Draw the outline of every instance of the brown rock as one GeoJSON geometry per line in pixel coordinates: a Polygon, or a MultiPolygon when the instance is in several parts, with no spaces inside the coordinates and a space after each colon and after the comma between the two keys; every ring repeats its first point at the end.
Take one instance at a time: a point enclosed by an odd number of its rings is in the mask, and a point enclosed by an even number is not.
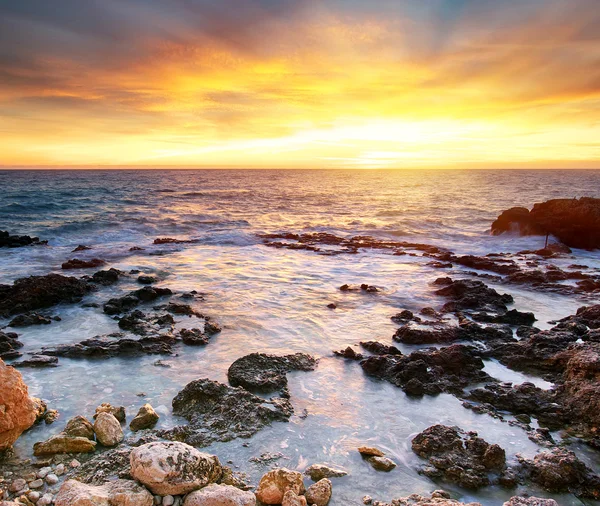
{"type": "Polygon", "coordinates": [[[256,491],[256,496],[258,500],[265,504],[272,505],[278,505],[282,503],[285,493],[291,490],[298,495],[302,495],[305,489],[303,482],[301,473],[284,468],[278,468],[270,471],[263,476],[260,481],[256,491]]]}
{"type": "Polygon", "coordinates": [[[372,447],[363,446],[358,448],[359,453],[364,457],[376,456],[377,457],[382,457],[386,454],[385,453],[377,448],[373,447],[372,447]]]}
{"type": "Polygon", "coordinates": [[[311,505],[322,506],[326,506],[329,502],[331,498],[332,492],[332,486],[331,481],[325,478],[313,484],[307,489],[305,494],[307,502],[311,505]]]}
{"type": "Polygon", "coordinates": [[[68,421],[66,427],[63,432],[67,435],[74,437],[84,437],[93,441],[94,437],[94,430],[92,425],[85,417],[78,415],[68,421]]]}
{"type": "Polygon", "coordinates": [[[130,423],[130,427],[132,431],[137,431],[154,427],[159,419],[159,415],[155,411],[150,404],[146,404],[141,407],[138,413],[135,417],[130,423]]]}
{"type": "Polygon", "coordinates": [[[71,453],[86,453],[93,452],[96,447],[96,443],[85,437],[72,437],[65,434],[59,434],[50,437],[47,441],[35,443],[33,448],[35,456],[71,453]]]}

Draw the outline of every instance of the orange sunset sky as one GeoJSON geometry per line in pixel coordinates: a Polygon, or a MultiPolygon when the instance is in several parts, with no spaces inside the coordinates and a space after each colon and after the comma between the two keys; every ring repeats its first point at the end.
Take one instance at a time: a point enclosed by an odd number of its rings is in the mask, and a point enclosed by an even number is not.
{"type": "Polygon", "coordinates": [[[167,2],[155,0],[11,0],[0,2],[0,164],[7,166],[149,166],[331,168],[508,167],[600,167],[600,9],[599,0],[336,0],[237,0],[229,1],[175,0],[167,2]]]}

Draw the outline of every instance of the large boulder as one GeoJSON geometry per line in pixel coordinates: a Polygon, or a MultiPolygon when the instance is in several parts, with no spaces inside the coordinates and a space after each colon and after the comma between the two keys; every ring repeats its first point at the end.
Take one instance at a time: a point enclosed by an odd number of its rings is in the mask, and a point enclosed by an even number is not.
{"type": "Polygon", "coordinates": [[[44,276],[33,276],[18,279],[11,285],[0,285],[0,315],[6,316],[53,306],[59,303],[78,301],[93,288],[90,284],[74,277],[68,277],[56,274],[49,274],[44,276]]]}
{"type": "Polygon", "coordinates": [[[303,494],[305,490],[301,473],[284,468],[280,468],[269,471],[262,477],[256,490],[256,498],[261,502],[268,505],[278,505],[282,503],[285,493],[290,490],[299,495],[303,494]]]}
{"type": "Polygon", "coordinates": [[[105,412],[100,412],[97,416],[94,425],[94,429],[98,442],[104,446],[108,447],[112,447],[117,445],[124,439],[124,435],[120,423],[111,413],[105,412]]]}
{"type": "Polygon", "coordinates": [[[191,493],[186,498],[184,502],[184,506],[256,506],[256,500],[254,493],[248,491],[244,491],[229,485],[211,484],[199,490],[191,493]]]}
{"type": "Polygon", "coordinates": [[[524,208],[513,208],[502,213],[492,225],[491,230],[493,234],[497,235],[510,230],[517,230],[522,235],[552,234],[567,246],[578,248],[593,249],[600,247],[600,199],[596,198],[583,197],[579,199],[555,199],[535,204],[530,212],[526,213],[524,208]]]}
{"type": "Polygon", "coordinates": [[[221,477],[222,469],[220,462],[216,456],[203,453],[184,443],[176,442],[153,442],[134,448],[130,456],[131,476],[147,487],[155,494],[162,495],[182,495],[193,491],[215,482],[221,477]]]}
{"type": "Polygon", "coordinates": [[[153,496],[146,489],[135,482],[130,480],[119,480],[108,482],[101,486],[95,486],[82,483],[72,479],[65,482],[61,487],[55,499],[55,506],[153,506],[153,496]]]}
{"type": "Polygon", "coordinates": [[[37,411],[33,401],[29,396],[27,386],[23,381],[21,374],[15,368],[6,365],[0,358],[0,452],[5,450],[13,445],[13,444],[21,434],[35,423],[37,411]]]}

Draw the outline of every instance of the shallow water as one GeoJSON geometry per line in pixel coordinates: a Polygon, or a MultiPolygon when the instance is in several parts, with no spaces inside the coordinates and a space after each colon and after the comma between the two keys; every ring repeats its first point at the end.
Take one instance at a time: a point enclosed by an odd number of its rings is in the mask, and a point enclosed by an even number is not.
{"type": "MultiPolygon", "coordinates": [[[[345,235],[368,234],[383,238],[429,243],[467,253],[510,251],[541,247],[544,238],[491,237],[486,233],[492,221],[502,210],[515,205],[528,206],[551,197],[600,196],[600,171],[527,171],[417,172],[405,171],[232,171],[0,172],[0,229],[48,238],[51,246],[0,251],[0,282],[9,282],[26,275],[60,271],[60,264],[70,258],[100,257],[121,270],[139,269],[162,278],[159,284],[178,292],[196,290],[206,295],[196,308],[219,322],[224,330],[205,347],[178,347],[177,356],[83,360],[60,359],[59,368],[42,370],[21,369],[32,394],[40,396],[62,413],[55,425],[34,427],[16,443],[18,453],[28,457],[33,443],[61,430],[69,417],[78,413],[90,416],[101,401],[125,406],[131,416],[144,402],[150,402],[161,415],[160,429],[182,422],[170,414],[171,399],[191,380],[206,377],[226,383],[226,370],[236,358],[255,351],[274,353],[307,352],[321,358],[316,371],[289,374],[290,388],[296,416],[306,411],[309,416],[269,426],[250,439],[215,444],[210,447],[223,461],[231,460],[255,482],[266,469],[248,460],[265,452],[283,453],[277,464],[301,470],[313,463],[324,462],[346,468],[351,476],[335,480],[332,505],[360,504],[363,494],[384,500],[443,487],[459,498],[495,505],[514,494],[494,488],[474,493],[432,482],[415,471],[420,460],[409,450],[411,437],[434,423],[456,424],[504,447],[511,459],[517,452],[530,456],[540,450],[521,429],[463,408],[457,399],[448,395],[413,400],[396,387],[366,377],[358,364],[333,357],[331,351],[369,339],[391,344],[396,326],[389,317],[402,309],[418,310],[425,306],[440,307],[444,302],[433,295],[429,283],[447,272],[426,267],[427,258],[366,252],[355,255],[323,256],[308,252],[263,247],[255,233],[325,231],[345,235]],[[381,446],[399,465],[391,474],[377,473],[354,450],[365,443],[381,446]],[[365,282],[383,288],[379,294],[341,293],[339,285],[365,282]],[[199,243],[156,246],[151,244],[156,237],[195,238],[199,243]],[[74,254],[69,252],[80,243],[94,247],[91,251],[74,254]],[[136,244],[146,251],[132,253],[127,250],[136,244]],[[339,306],[334,312],[325,306],[332,301],[339,306]],[[171,368],[152,365],[160,359],[171,368]]],[[[117,323],[100,309],[66,305],[49,310],[63,319],[48,326],[18,329],[25,352],[117,331],[117,323]]],[[[535,312],[539,328],[550,328],[548,321],[566,316],[591,301],[490,283],[514,296],[516,309],[535,312]]],[[[138,287],[134,276],[111,287],[101,288],[84,301],[100,303],[138,287]]],[[[498,379],[516,382],[533,381],[544,389],[552,386],[490,361],[485,369],[498,379]]],[[[600,269],[600,261],[595,253],[577,251],[563,264],[582,263],[600,269]]],[[[558,497],[560,505],[582,504],[575,497],[558,497]]],[[[187,317],[177,317],[179,327],[193,325],[187,317]]],[[[586,457],[591,465],[598,466],[593,454],[586,457]]],[[[82,275],[90,271],[70,271],[70,275],[82,275]]],[[[416,347],[397,345],[406,352],[416,347]]]]}

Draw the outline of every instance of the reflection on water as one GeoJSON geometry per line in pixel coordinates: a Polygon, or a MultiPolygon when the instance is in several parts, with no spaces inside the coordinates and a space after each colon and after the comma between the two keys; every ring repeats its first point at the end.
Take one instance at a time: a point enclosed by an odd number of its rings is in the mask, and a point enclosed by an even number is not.
{"type": "MultiPolygon", "coordinates": [[[[89,417],[102,401],[126,406],[130,417],[145,402],[150,402],[160,414],[160,429],[183,422],[171,416],[171,400],[189,381],[206,377],[226,383],[226,370],[236,358],[255,351],[279,354],[304,351],[320,358],[316,371],[290,373],[290,389],[296,414],[289,423],[277,423],[249,439],[213,444],[209,449],[249,474],[255,483],[266,468],[248,460],[267,451],[284,454],[278,464],[301,470],[313,463],[328,463],[349,470],[350,476],[335,480],[332,505],[358,504],[364,494],[383,500],[442,487],[467,500],[495,506],[513,494],[494,488],[471,494],[444,484],[435,484],[415,472],[420,460],[409,449],[412,436],[435,423],[455,424],[505,448],[510,459],[518,452],[531,457],[539,449],[521,429],[463,408],[460,401],[449,395],[411,399],[394,386],[365,377],[359,364],[332,357],[332,351],[369,339],[391,344],[396,326],[389,317],[402,309],[439,308],[444,302],[433,296],[429,283],[444,273],[426,266],[427,258],[395,257],[376,252],[330,257],[303,251],[276,250],[258,244],[254,232],[325,230],[340,233],[369,233],[396,239],[399,229],[421,236],[417,240],[471,252],[514,251],[534,246],[539,238],[492,238],[482,233],[501,209],[561,195],[565,180],[581,190],[598,187],[598,174],[589,172],[576,178],[558,172],[544,178],[535,173],[502,177],[496,173],[453,173],[451,177],[429,172],[418,187],[416,173],[311,173],[293,171],[289,173],[205,173],[111,173],[109,178],[90,173],[0,175],[9,195],[0,209],[4,229],[49,238],[52,246],[0,252],[0,283],[25,275],[56,271],[78,243],[93,245],[92,254],[123,270],[137,269],[160,277],[160,284],[178,292],[196,290],[206,295],[198,310],[217,319],[224,329],[205,347],[176,347],[176,356],[82,360],[61,359],[59,368],[22,371],[33,395],[41,396],[62,414],[53,426],[38,425],[17,442],[16,451],[27,457],[33,443],[61,430],[68,418],[79,413],[89,417]],[[391,474],[376,472],[362,460],[355,448],[361,444],[378,445],[399,464],[391,474]],[[201,243],[169,246],[151,246],[154,237],[197,237],[201,243]],[[338,291],[339,285],[367,283],[384,288],[378,295],[338,291]],[[133,244],[145,247],[143,252],[133,254],[128,251],[133,244]],[[154,366],[158,358],[171,367],[154,366]],[[326,307],[331,301],[339,306],[335,311],[326,307]],[[162,250],[165,255],[147,255],[162,250]]],[[[25,352],[118,331],[117,322],[97,308],[82,308],[75,304],[52,309],[63,319],[50,325],[19,329],[25,352]]],[[[549,328],[549,321],[573,313],[583,302],[552,294],[540,294],[523,287],[495,286],[514,295],[517,309],[536,313],[539,328],[549,328]]],[[[100,303],[138,287],[134,276],[111,287],[102,287],[84,301],[100,303]]],[[[552,387],[543,380],[516,373],[490,360],[485,370],[502,381],[533,381],[542,388],[552,387]]],[[[579,251],[577,261],[600,267],[599,259],[579,251]]],[[[179,328],[193,326],[188,317],[176,317],[179,328]]],[[[582,504],[570,496],[557,499],[564,505],[582,504]]],[[[403,352],[416,348],[395,343],[403,352]]]]}

